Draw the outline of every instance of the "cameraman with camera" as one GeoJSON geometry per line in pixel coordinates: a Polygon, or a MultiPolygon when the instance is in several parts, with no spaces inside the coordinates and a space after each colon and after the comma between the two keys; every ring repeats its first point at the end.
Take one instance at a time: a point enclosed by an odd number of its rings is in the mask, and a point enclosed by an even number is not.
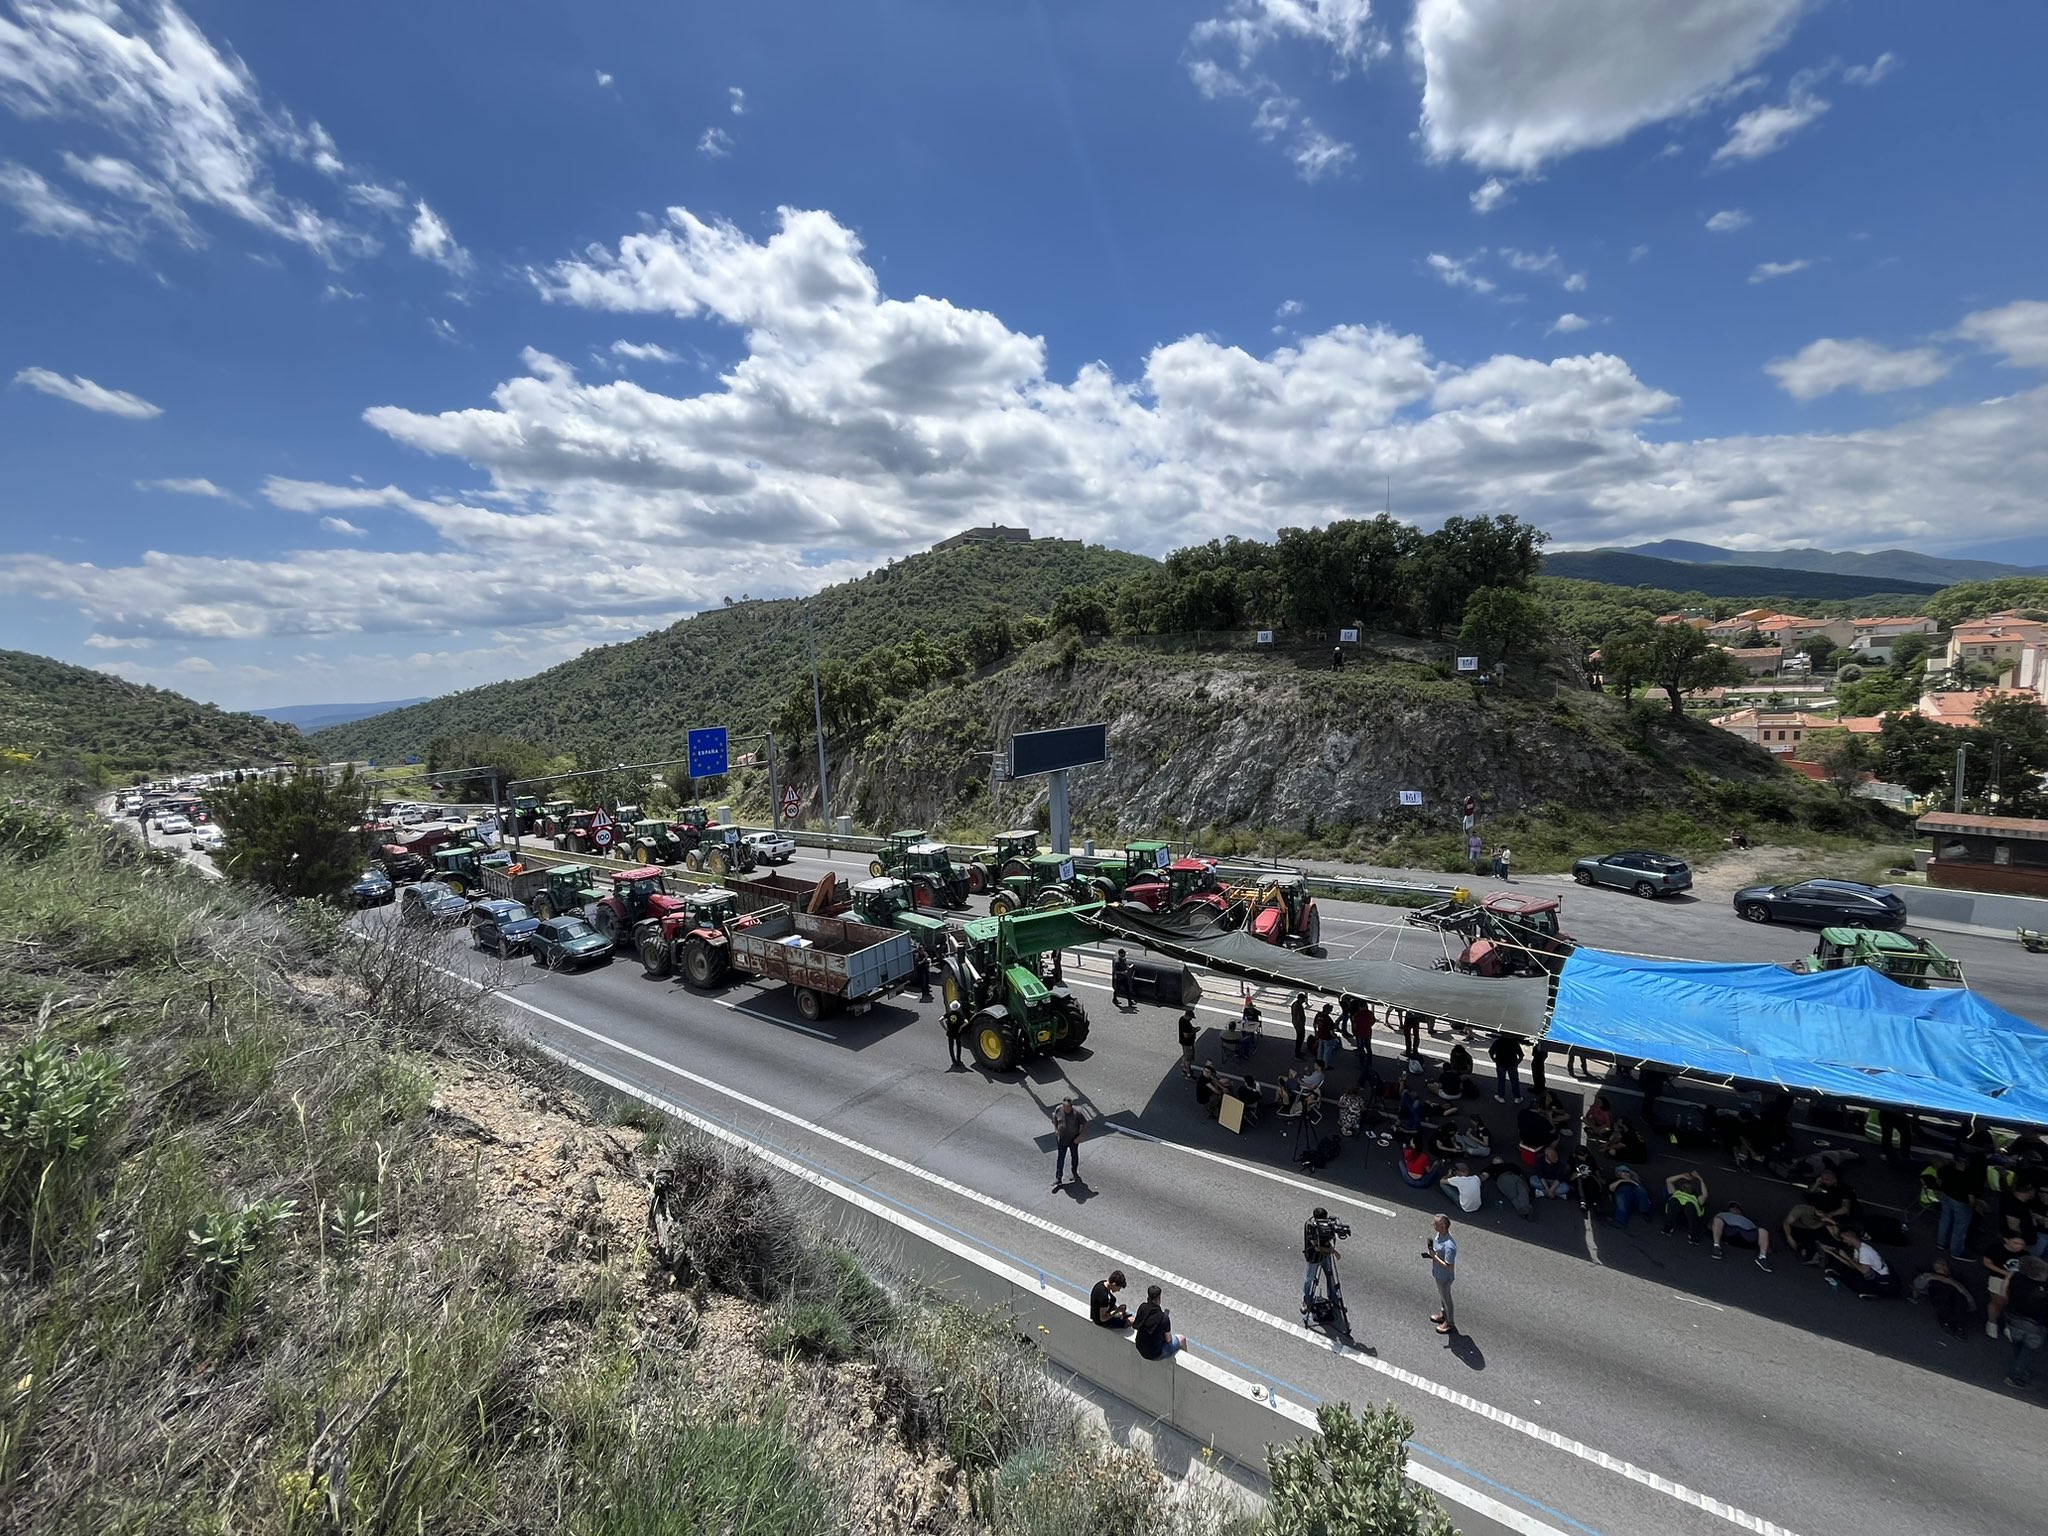
{"type": "Polygon", "coordinates": [[[1305,1265],[1301,1311],[1305,1321],[1314,1310],[1317,1275],[1322,1277],[1328,1302],[1334,1307],[1341,1305],[1341,1292],[1336,1273],[1337,1243],[1352,1236],[1349,1224],[1334,1220],[1326,1209],[1318,1206],[1304,1225],[1303,1254],[1305,1265]]]}

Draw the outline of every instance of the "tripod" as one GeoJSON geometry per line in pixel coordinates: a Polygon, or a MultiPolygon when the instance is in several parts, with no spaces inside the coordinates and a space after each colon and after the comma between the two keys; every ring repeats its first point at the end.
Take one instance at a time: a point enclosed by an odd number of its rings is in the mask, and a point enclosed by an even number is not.
{"type": "Polygon", "coordinates": [[[1333,1251],[1327,1258],[1323,1272],[1327,1287],[1326,1295],[1317,1296],[1312,1293],[1305,1299],[1303,1307],[1304,1322],[1307,1326],[1318,1327],[1331,1337],[1348,1344],[1353,1340],[1340,1282],[1337,1277],[1337,1256],[1333,1251]]]}

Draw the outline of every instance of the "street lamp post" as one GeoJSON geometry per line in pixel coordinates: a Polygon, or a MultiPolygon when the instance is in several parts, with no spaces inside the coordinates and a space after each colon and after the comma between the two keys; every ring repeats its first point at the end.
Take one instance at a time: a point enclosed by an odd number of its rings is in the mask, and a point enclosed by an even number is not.
{"type": "Polygon", "coordinates": [[[1957,750],[1953,802],[1953,813],[1959,815],[1963,812],[1967,758],[1973,744],[1967,741],[1959,745],[1957,750]]]}

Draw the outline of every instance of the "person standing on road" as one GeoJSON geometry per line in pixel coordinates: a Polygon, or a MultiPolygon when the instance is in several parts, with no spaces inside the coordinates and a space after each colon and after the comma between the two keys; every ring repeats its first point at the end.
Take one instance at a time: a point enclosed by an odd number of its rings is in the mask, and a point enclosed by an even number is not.
{"type": "Polygon", "coordinates": [[[1431,1316],[1437,1333],[1448,1336],[1457,1334],[1453,1297],[1453,1287],[1456,1277],[1457,1243],[1451,1232],[1451,1222],[1449,1216],[1439,1215],[1433,1221],[1431,1236],[1427,1239],[1424,1254],[1431,1264],[1431,1273],[1440,1298],[1440,1310],[1431,1316]]]}
{"type": "Polygon", "coordinates": [[[969,1017],[964,1003],[956,1001],[947,1005],[944,1018],[944,1025],[953,1067],[962,1068],[966,1065],[963,1059],[963,1044],[968,1033],[969,1017]]]}
{"type": "Polygon", "coordinates": [[[1481,836],[1476,831],[1468,833],[1467,842],[1467,858],[1473,873],[1477,875],[1483,872],[1483,846],[1481,836]]]}
{"type": "Polygon", "coordinates": [[[919,1001],[928,1002],[932,1000],[931,985],[931,968],[929,956],[921,944],[914,947],[914,979],[919,991],[919,1001]]]}
{"type": "Polygon", "coordinates": [[[1539,1038],[1531,1046],[1529,1058],[1531,1088],[1540,1098],[1546,1091],[1545,1065],[1551,1048],[1546,1039],[1539,1038]]]}
{"type": "Polygon", "coordinates": [[[1136,1007],[1131,987],[1131,967],[1125,948],[1118,948],[1112,963],[1111,977],[1112,1005],[1117,1008],[1136,1007]]]}
{"type": "Polygon", "coordinates": [[[1057,1141],[1056,1169],[1052,1189],[1057,1192],[1065,1181],[1065,1170],[1071,1157],[1074,1181],[1078,1186],[1082,1181],[1078,1157],[1079,1144],[1085,1133],[1088,1118],[1071,1097],[1065,1097],[1052,1112],[1051,1117],[1057,1141]]]}
{"type": "Polygon", "coordinates": [[[1297,991],[1290,1005],[1290,1017],[1295,1039],[1294,1056],[1298,1059],[1306,1055],[1307,1021],[1307,993],[1297,991]]]}
{"type": "Polygon", "coordinates": [[[1503,1032],[1496,1036],[1489,1049],[1489,1054],[1496,1067],[1496,1103],[1507,1103],[1510,1091],[1517,1104],[1524,1099],[1519,1069],[1524,1053],[1521,1037],[1503,1032]]]}
{"type": "Polygon", "coordinates": [[[1190,1006],[1184,1008],[1177,1022],[1177,1036],[1180,1049],[1180,1067],[1184,1077],[1192,1075],[1193,1057],[1198,1038],[1198,1030],[1195,1009],[1190,1006]]]}

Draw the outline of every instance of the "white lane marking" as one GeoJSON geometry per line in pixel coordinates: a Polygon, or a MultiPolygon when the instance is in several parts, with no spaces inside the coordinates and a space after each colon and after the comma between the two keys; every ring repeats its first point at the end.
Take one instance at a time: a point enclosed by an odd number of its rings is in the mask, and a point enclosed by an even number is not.
{"type": "Polygon", "coordinates": [[[1675,1292],[1666,1293],[1675,1299],[1719,1312],[1725,1312],[1725,1308],[1715,1304],[1675,1292]]]}
{"type": "Polygon", "coordinates": [[[1400,1383],[1761,1536],[1795,1536],[1787,1528],[1504,1410],[1408,1369],[1346,1349],[1339,1343],[1194,1280],[1110,1247],[976,1190],[656,1057],[509,994],[500,994],[507,1002],[624,1054],[880,1163],[1120,1265],[1129,1265],[1154,1274],[1180,1289],[1400,1383]]]}

